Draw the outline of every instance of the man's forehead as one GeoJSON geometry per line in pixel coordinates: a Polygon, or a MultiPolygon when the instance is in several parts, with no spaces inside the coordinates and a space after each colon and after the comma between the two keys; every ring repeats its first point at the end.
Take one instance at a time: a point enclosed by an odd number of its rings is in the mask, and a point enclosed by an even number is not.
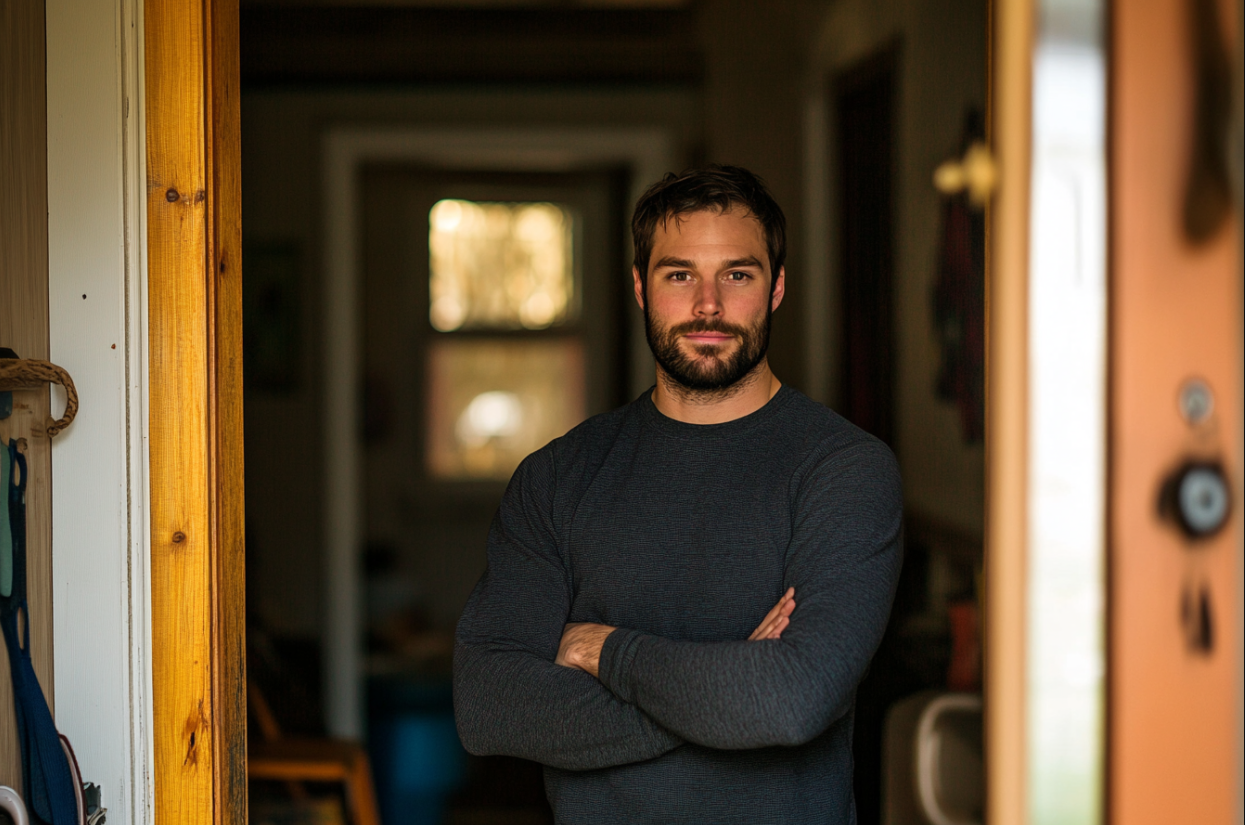
{"type": "Polygon", "coordinates": [[[657,224],[654,239],[654,245],[664,240],[674,240],[683,236],[685,223],[693,222],[700,224],[702,219],[707,219],[718,228],[730,227],[733,234],[738,234],[733,230],[747,228],[742,234],[750,241],[756,241],[764,245],[764,229],[759,219],[746,207],[736,206],[723,209],[712,207],[687,212],[669,213],[657,224]]]}
{"type": "Polygon", "coordinates": [[[767,275],[771,274],[767,243],[761,222],[747,209],[727,210],[709,208],[670,217],[668,230],[657,225],[648,266],[649,273],[664,269],[737,268],[756,268],[767,275]]]}

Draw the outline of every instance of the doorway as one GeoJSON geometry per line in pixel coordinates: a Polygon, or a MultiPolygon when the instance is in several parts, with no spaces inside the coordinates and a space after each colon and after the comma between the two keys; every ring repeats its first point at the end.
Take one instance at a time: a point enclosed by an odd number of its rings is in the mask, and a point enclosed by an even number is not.
{"type": "MultiPolygon", "coordinates": [[[[687,130],[680,145],[680,156],[694,160],[724,156],[745,164],[759,165],[774,170],[778,178],[789,183],[800,176],[798,168],[794,174],[785,176],[781,163],[767,162],[762,146],[766,143],[764,134],[755,133],[751,135],[742,134],[745,130],[739,130],[742,136],[724,136],[713,123],[716,117],[721,122],[720,113],[743,100],[762,107],[781,105],[781,101],[776,101],[766,93],[774,88],[773,77],[762,72],[755,73],[762,80],[747,93],[734,97],[724,89],[731,83],[748,84],[749,67],[743,64],[749,56],[732,55],[731,60],[737,65],[722,73],[726,78],[712,76],[714,71],[700,68],[695,59],[684,58],[679,64],[680,82],[688,82],[696,87],[694,106],[689,106],[687,110],[707,112],[706,123],[699,127],[687,130]],[[696,108],[701,102],[700,93],[706,105],[696,108]]],[[[823,48],[839,56],[857,54],[861,51],[860,39],[877,41],[868,34],[897,27],[912,31],[926,30],[935,33],[939,16],[945,16],[946,10],[937,4],[914,4],[910,18],[895,24],[903,15],[889,6],[877,11],[870,10],[868,19],[864,25],[856,27],[838,25],[844,16],[859,14],[858,4],[847,2],[836,5],[821,28],[825,32],[843,33],[840,40],[832,42],[833,36],[826,34],[814,48],[823,48]]],[[[907,456],[919,454],[922,446],[904,432],[904,418],[912,409],[905,394],[908,384],[903,374],[912,362],[920,360],[919,347],[908,351],[904,342],[899,340],[894,344],[900,355],[896,358],[894,387],[897,398],[892,408],[895,412],[891,427],[896,436],[896,443],[907,456]]],[[[1026,4],[1019,12],[1005,9],[1005,4],[998,7],[1001,19],[998,29],[1000,33],[999,53],[1009,61],[1027,61],[1032,55],[1018,44],[1031,42],[1034,9],[1026,4]],[[1029,16],[1029,21],[1014,25],[1007,21],[1014,21],[1025,14],[1029,16]]],[[[1024,536],[1017,533],[1025,523],[1022,510],[1000,510],[996,516],[1017,516],[1017,518],[998,518],[995,525],[1002,524],[997,534],[992,534],[995,547],[1023,547],[1024,536]]],[[[895,233],[901,246],[910,243],[919,246],[929,240],[922,235],[922,229],[902,214],[911,193],[895,198],[896,224],[901,229],[895,233]]],[[[927,185],[929,173],[940,159],[912,152],[906,147],[901,153],[902,159],[900,166],[905,170],[901,177],[909,177],[914,180],[921,179],[927,185]]],[[[225,24],[209,31],[205,40],[203,31],[194,28],[192,39],[201,47],[210,42],[216,46],[226,46],[237,39],[227,20],[218,20],[213,17],[211,22],[225,24]]],[[[993,295],[1001,309],[1000,317],[1005,316],[1011,321],[1023,321],[1023,300],[1014,303],[1015,293],[1005,290],[993,295]],[[1018,308],[1022,310],[1007,316],[1007,311],[1018,308]]],[[[1013,109],[1022,101],[1028,101],[1025,68],[1018,73],[1010,72],[1005,65],[998,75],[1004,78],[1021,78],[1020,94],[1015,94],[1017,88],[1012,88],[1000,97],[1013,109]]],[[[1012,136],[999,134],[1000,160],[1005,166],[1018,163],[1020,169],[1027,169],[1027,157],[1022,152],[1018,161],[1012,136]]],[[[1024,778],[1009,774],[1007,781],[996,784],[995,800],[1022,799],[1024,778]]],[[[995,423],[1002,425],[1002,429],[1023,420],[1023,407],[1004,405],[998,407],[998,417],[995,423]]],[[[912,320],[912,314],[904,315],[904,309],[898,309],[892,332],[897,340],[902,339],[906,331],[919,328],[912,320]]],[[[1013,387],[1019,386],[1023,378],[1023,358],[1018,362],[1010,356],[1021,350],[1003,352],[1008,356],[1007,366],[1019,368],[1002,377],[1013,387]]],[[[996,664],[1014,663],[1015,658],[1022,655],[1024,648],[1023,636],[1012,635],[1007,637],[1014,650],[1010,660],[1005,655],[995,659],[996,664]]],[[[157,24],[162,22],[151,14],[154,4],[148,4],[148,43],[159,42],[159,33],[164,33],[157,24]]],[[[1018,686],[1015,679],[1000,679],[994,685],[1003,689],[996,696],[1010,692],[1011,697],[1023,696],[1023,687],[1018,686]]],[[[909,264],[914,260],[919,260],[919,255],[905,260],[901,249],[897,254],[893,273],[898,274],[915,271],[909,264]]],[[[1019,254],[1024,247],[1022,232],[1011,237],[1012,244],[1000,245],[1000,249],[1009,254],[1019,254]]],[[[1012,769],[1024,762],[1016,751],[1005,748],[1000,752],[1002,761],[1012,769]]],[[[1000,483],[1006,488],[1010,474],[1020,473],[1019,469],[1005,467],[1006,462],[1000,462],[1001,477],[992,479],[991,484],[1000,483]]],[[[939,56],[926,53],[918,58],[914,49],[913,65],[937,66],[939,56]]],[[[921,124],[907,121],[900,117],[900,132],[908,136],[921,131],[921,124]]],[[[995,731],[1005,731],[1016,742],[1023,742],[1023,732],[1014,727],[1006,729],[1006,725],[995,725],[995,731]]],[[[165,759],[165,764],[174,765],[186,748],[171,747],[160,752],[174,755],[165,759]]],[[[907,80],[908,68],[902,70],[905,80],[899,84],[901,101],[915,88],[907,80]]],[[[216,87],[204,82],[189,84],[197,89],[212,88],[212,94],[227,98],[224,87],[216,87]]],[[[892,299],[901,307],[906,305],[902,298],[903,284],[897,284],[892,299]]],[[[938,496],[928,490],[916,490],[917,497],[929,501],[937,500],[938,496]]],[[[352,32],[342,29],[334,42],[348,42],[352,32]]],[[[1018,195],[1008,191],[1006,199],[1013,203],[1024,200],[1025,192],[1018,195]]],[[[1007,111],[997,113],[996,121],[1015,125],[1015,121],[1008,121],[1007,111]]],[[[1015,216],[1024,214],[1024,209],[1008,213],[1014,218],[1011,230],[1022,224],[1015,216]]],[[[670,42],[677,42],[678,25],[661,30],[667,34],[674,32],[670,42]]],[[[177,65],[206,65],[201,61],[187,61],[180,55],[177,65]]],[[[1023,452],[1023,439],[1012,438],[1012,447],[1023,452]]],[[[222,83],[227,83],[230,76],[225,72],[213,76],[222,83]]],[[[1006,632],[1011,633],[1022,626],[1022,622],[1011,622],[1006,632]]],[[[598,64],[596,80],[610,79],[608,71],[601,74],[598,64]]],[[[947,477],[947,473],[931,473],[929,477],[940,481],[947,477]]],[[[158,74],[149,70],[149,89],[158,78],[158,74]]],[[[1018,699],[1008,712],[1023,708],[1023,701],[1018,699]]],[[[195,731],[193,725],[184,736],[192,742],[195,731]]],[[[494,80],[498,75],[498,62],[491,64],[494,80]]],[[[1013,712],[1011,722],[1003,721],[1010,725],[1023,716],[1013,712]]],[[[1012,575],[1012,581],[1024,582],[1024,577],[1022,572],[1019,576],[1012,575]]],[[[1021,608],[1008,607],[1014,619],[1021,608]]],[[[929,40],[935,42],[946,39],[931,34],[929,40]]],[[[649,60],[646,65],[660,65],[660,60],[649,60]]],[[[167,42],[188,42],[183,39],[168,38],[167,42]]],[[[377,77],[364,73],[365,77],[372,83],[377,77]]],[[[945,157],[945,147],[940,146],[936,151],[945,157]]],[[[1000,262],[1000,266],[1009,266],[1016,261],[1000,262]]],[[[983,54],[977,64],[985,66],[985,58],[983,54]]],[[[1006,431],[1014,437],[1017,431],[1013,428],[1006,431]]],[[[677,53],[684,55],[696,53],[684,50],[677,53]]],[[[807,41],[792,37],[804,46],[807,41]]],[[[713,19],[712,8],[706,18],[713,19]]],[[[919,202],[921,198],[915,197],[910,202],[919,202]]],[[[159,203],[153,202],[152,208],[160,207],[159,203]]],[[[995,638],[1003,638],[1003,633],[997,633],[995,638]]],[[[201,259],[207,260],[208,256],[202,254],[201,259]]],[[[1010,560],[1000,557],[1009,565],[1010,560]]],[[[341,58],[342,52],[338,51],[336,55],[341,58]]],[[[1002,384],[995,384],[997,391],[1002,384]]],[[[1006,399],[1016,400],[1005,394],[1006,399]]],[[[689,17],[684,15],[683,24],[689,17]]],[[[409,26],[403,31],[411,31],[409,26]]],[[[178,740],[177,745],[185,744],[178,740]]],[[[1010,570],[1015,573],[1014,565],[1010,570]]]]}
{"type": "MultiPolygon", "coordinates": [[[[400,819],[403,774],[421,770],[401,755],[401,735],[415,720],[453,732],[450,657],[458,614],[484,569],[487,532],[508,480],[523,457],[592,415],[628,401],[628,306],[620,230],[629,184],[625,168],[556,173],[457,171],[375,163],[361,169],[363,426],[364,583],[367,639],[365,664],[367,724],[383,818],[400,819]]],[[[547,812],[537,768],[516,759],[464,757],[451,735],[445,738],[443,781],[450,796],[445,817],[468,818],[489,807],[547,812]]]]}
{"type": "Polygon", "coordinates": [[[897,81],[898,47],[891,47],[838,74],[832,82],[832,107],[836,128],[837,204],[842,322],[840,332],[842,414],[858,426],[893,446],[894,374],[893,296],[894,236],[893,207],[895,85],[897,81]]]}
{"type": "MultiPolygon", "coordinates": [[[[288,518],[280,525],[260,503],[251,510],[258,584],[257,609],[268,619],[283,622],[282,632],[323,644],[327,727],[337,733],[363,734],[354,700],[341,682],[357,683],[368,659],[334,658],[345,621],[365,608],[351,593],[365,593],[366,579],[392,576],[415,520],[444,548],[464,547],[481,534],[488,507],[479,504],[499,482],[490,479],[458,480],[453,484],[479,492],[478,502],[449,505],[430,477],[399,491],[372,487],[371,465],[384,474],[428,475],[426,442],[429,360],[437,342],[459,340],[480,343],[497,330],[437,330],[429,313],[426,271],[403,283],[408,295],[397,302],[383,288],[353,309],[341,285],[366,283],[374,269],[402,259],[408,273],[427,267],[428,250],[419,248],[432,207],[444,199],[478,204],[561,203],[573,198],[553,190],[568,184],[567,172],[624,161],[631,171],[627,203],[665,172],[711,160],[739,163],[761,172],[781,198],[794,226],[799,226],[804,168],[770,138],[798,113],[798,104],[772,92],[795,85],[796,69],[777,74],[760,50],[758,72],[744,71],[750,56],[736,56],[726,65],[683,42],[677,62],[638,57],[677,74],[650,86],[626,86],[595,75],[568,82],[569,63],[545,87],[493,86],[506,51],[487,56],[493,79],[459,80],[453,89],[429,79],[419,87],[380,60],[354,75],[391,84],[386,87],[320,86],[308,53],[283,81],[273,59],[278,43],[295,49],[288,36],[275,31],[281,11],[270,7],[254,17],[274,37],[265,43],[264,70],[244,92],[244,150],[254,183],[244,188],[250,241],[295,243],[302,251],[304,290],[303,388],[291,396],[248,397],[249,466],[255,469],[254,491],[275,490],[274,477],[282,468],[278,453],[306,454],[310,442],[337,456],[352,440],[323,433],[406,431],[407,444],[393,452],[360,443],[355,494],[362,503],[357,532],[339,531],[338,508],[344,497],[321,486],[318,470],[292,478],[281,495],[288,518]],[[585,146],[605,147],[613,136],[642,130],[665,136],[662,161],[637,163],[635,150],[593,150],[611,155],[589,163],[567,162],[567,154],[583,156],[585,146]],[[356,387],[362,388],[361,419],[326,427],[338,404],[357,398],[356,387]],[[351,316],[358,332],[343,340],[324,330],[322,319],[332,312],[351,316]],[[555,138],[560,131],[589,128],[596,134],[571,150],[555,138]],[[392,172],[407,181],[382,198],[378,178],[392,172]],[[482,133],[495,135],[485,161],[474,163],[463,156],[481,152],[482,133]],[[388,237],[404,239],[405,247],[366,236],[389,222],[388,237]],[[357,247],[336,243],[340,232],[362,230],[357,247]],[[367,526],[377,517],[380,540],[367,549],[367,526]],[[318,165],[336,152],[354,165],[318,165]],[[369,315],[377,308],[390,315],[391,329],[369,315]],[[749,112],[746,123],[720,116],[726,112],[749,112]],[[390,388],[378,387],[368,376],[386,375],[390,388]],[[686,75],[687,54],[703,68],[686,75]],[[412,158],[399,147],[419,144],[412,158]],[[358,281],[343,275],[357,265],[358,281]],[[395,317],[404,302],[410,318],[395,317]],[[296,533],[307,543],[286,543],[296,533]],[[316,211],[317,200],[333,221],[316,211]]],[[[890,111],[895,116],[878,131],[891,134],[892,151],[874,152],[874,163],[894,178],[879,190],[862,173],[857,192],[890,195],[872,208],[891,222],[885,238],[869,237],[854,259],[860,264],[853,317],[873,320],[861,325],[865,367],[855,373],[878,422],[868,426],[890,430],[892,443],[916,462],[914,474],[928,480],[922,504],[970,536],[980,528],[980,496],[973,497],[973,471],[980,477],[980,455],[959,448],[954,409],[942,410],[931,389],[938,358],[927,353],[927,281],[936,265],[938,200],[930,194],[929,168],[957,148],[959,114],[946,121],[930,114],[936,93],[914,80],[939,62],[934,40],[973,41],[944,76],[956,94],[984,95],[984,3],[940,24],[936,34],[924,35],[919,14],[840,6],[865,23],[869,41],[834,49],[833,64],[843,67],[893,40],[891,30],[874,37],[875,22],[888,13],[919,47],[912,66],[895,61],[889,72],[890,106],[875,101],[884,80],[858,93],[847,113],[876,120],[890,111]],[[938,421],[932,460],[910,438],[900,446],[898,434],[911,425],[913,408],[938,421]],[[874,279],[879,255],[890,249],[889,286],[874,279]],[[959,462],[954,482],[944,484],[939,463],[959,462]],[[924,149],[926,134],[938,136],[936,148],[924,149]],[[898,227],[913,229],[910,242],[898,227]]],[[[390,9],[371,20],[390,44],[400,30],[413,37],[416,19],[468,50],[496,45],[483,36],[476,45],[447,21],[467,14],[390,9]]],[[[803,25],[826,31],[837,27],[831,18],[803,24],[784,4],[770,20],[759,21],[714,8],[707,19],[743,38],[754,37],[757,25],[771,26],[766,43],[787,43],[803,25]]],[[[790,266],[795,287],[775,319],[814,317],[811,308],[800,304],[814,293],[812,282],[845,265],[841,258],[826,268],[799,262],[809,240],[793,230],[790,266]]],[[[325,20],[350,18],[349,13],[301,9],[289,17],[332,42],[332,60],[338,61],[350,43],[361,43],[355,25],[339,25],[340,37],[331,37],[325,20]]],[[[814,355],[790,322],[774,340],[776,356],[798,366],[780,378],[800,389],[814,355]]],[[[441,626],[450,621],[452,594],[468,580],[456,562],[423,570],[438,601],[441,626]]],[[[642,336],[631,331],[625,342],[629,360],[613,369],[627,373],[625,394],[605,403],[633,397],[652,381],[638,370],[648,358],[642,336]]],[[[648,19],[649,47],[661,49],[691,17],[686,6],[648,19]]],[[[914,591],[920,598],[928,576],[942,577],[937,593],[947,593],[947,564],[935,561],[914,591]]],[[[634,43],[639,29],[622,22],[621,11],[613,27],[622,43],[634,43]]],[[[604,36],[599,17],[591,29],[576,32],[581,43],[604,36]]],[[[931,555],[945,558],[951,539],[931,527],[939,548],[931,555]]],[[[626,209],[615,216],[618,240],[624,243],[626,209]]],[[[945,628],[938,628],[940,642],[925,649],[944,654],[945,628]]],[[[637,314],[629,295],[621,299],[633,322],[637,314]]],[[[532,337],[553,340],[557,331],[542,330],[532,337]]],[[[928,665],[938,679],[946,663],[928,665]]],[[[626,265],[614,272],[625,286],[626,265]]],[[[862,144],[860,154],[880,147],[862,144]]],[[[835,287],[833,302],[846,296],[835,287]]],[[[348,474],[334,471],[330,483],[348,474]]],[[[353,459],[332,462],[341,469],[353,459]]],[[[823,159],[835,158],[819,145],[823,159]]],[[[517,338],[526,331],[501,332],[517,338]]],[[[617,374],[606,383],[620,385],[617,374]]]]}

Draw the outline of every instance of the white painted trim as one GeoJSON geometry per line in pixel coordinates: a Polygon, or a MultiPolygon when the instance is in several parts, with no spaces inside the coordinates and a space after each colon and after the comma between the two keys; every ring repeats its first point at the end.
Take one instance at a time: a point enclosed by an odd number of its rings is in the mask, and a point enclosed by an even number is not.
{"type": "MultiPolygon", "coordinates": [[[[149,586],[145,225],[145,148],[143,114],[142,0],[46,0],[50,357],[73,375],[82,403],[77,419],[52,442],[54,661],[57,725],[73,742],[85,780],[99,784],[112,821],[146,824],[153,820],[149,586]]],[[[57,392],[53,408],[64,403],[57,392]]]]}
{"type": "Polygon", "coordinates": [[[149,388],[147,229],[146,213],[145,72],[144,0],[128,0],[122,20],[125,49],[125,143],[127,327],[127,407],[130,577],[127,597],[130,654],[129,689],[130,822],[143,825],[155,821],[153,700],[154,686],[150,648],[151,639],[150,518],[149,388]]]}
{"type": "MultiPolygon", "coordinates": [[[[325,388],[325,616],[324,643],[326,718],[333,735],[358,738],[363,735],[362,658],[362,605],[358,561],[362,536],[361,452],[358,440],[360,375],[359,236],[358,216],[359,170],[364,163],[379,161],[408,162],[457,170],[568,171],[591,165],[616,164],[630,167],[632,200],[673,167],[673,139],[663,130],[652,128],[622,129],[573,128],[512,129],[345,127],[328,130],[323,141],[325,260],[324,350],[325,388]]],[[[653,383],[652,367],[642,329],[633,336],[631,390],[637,395],[653,383]]]]}

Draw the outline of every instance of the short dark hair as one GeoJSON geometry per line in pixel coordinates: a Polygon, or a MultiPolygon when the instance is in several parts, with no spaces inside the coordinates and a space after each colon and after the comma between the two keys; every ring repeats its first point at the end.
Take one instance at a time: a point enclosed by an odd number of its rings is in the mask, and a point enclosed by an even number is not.
{"type": "Polygon", "coordinates": [[[746,209],[761,225],[771,268],[771,290],[776,282],[779,271],[784,266],[786,251],[786,224],[784,214],[760,177],[742,167],[715,165],[669,174],[648,189],[637,202],[632,220],[635,265],[645,284],[657,224],[682,215],[708,210],[726,212],[737,206],[746,209]]]}

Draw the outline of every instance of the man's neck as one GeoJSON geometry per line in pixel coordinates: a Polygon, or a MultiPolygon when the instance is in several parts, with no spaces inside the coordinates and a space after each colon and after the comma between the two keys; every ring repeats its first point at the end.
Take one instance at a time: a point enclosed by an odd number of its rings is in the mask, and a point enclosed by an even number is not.
{"type": "Polygon", "coordinates": [[[694,424],[718,424],[741,418],[759,410],[778,392],[782,385],[769,368],[767,360],[763,361],[737,383],[719,390],[691,390],[678,383],[657,365],[657,383],[651,399],[662,414],[677,421],[694,424]]]}

